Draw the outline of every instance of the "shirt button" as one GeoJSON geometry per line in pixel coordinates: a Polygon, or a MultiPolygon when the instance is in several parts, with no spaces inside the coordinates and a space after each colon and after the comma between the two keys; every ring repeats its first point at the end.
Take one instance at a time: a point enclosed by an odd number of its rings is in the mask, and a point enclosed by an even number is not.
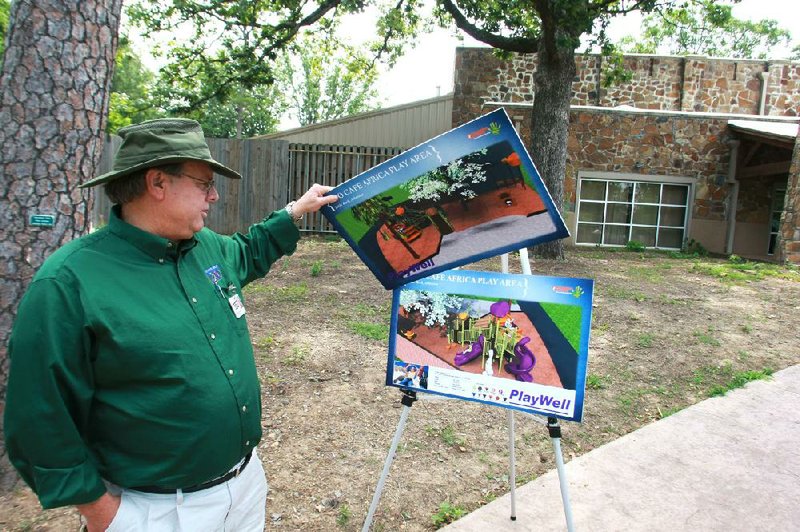
{"type": "Polygon", "coordinates": [[[210,336],[211,340],[214,340],[216,337],[216,335],[212,333],[210,336]]]}
{"type": "Polygon", "coordinates": [[[163,258],[159,258],[158,261],[161,265],[162,264],[164,263],[164,259],[163,258]]]}
{"type": "Polygon", "coordinates": [[[242,407],[242,411],[245,412],[247,411],[247,409],[246,405],[242,407]]]}
{"type": "Polygon", "coordinates": [[[229,369],[228,371],[229,375],[233,375],[234,374],[234,370],[233,369],[229,369]]]}
{"type": "Polygon", "coordinates": [[[173,247],[173,243],[172,242],[168,242],[167,247],[171,248],[173,247]]]}
{"type": "Polygon", "coordinates": [[[192,303],[197,303],[197,299],[194,297],[191,298],[192,303]]]}

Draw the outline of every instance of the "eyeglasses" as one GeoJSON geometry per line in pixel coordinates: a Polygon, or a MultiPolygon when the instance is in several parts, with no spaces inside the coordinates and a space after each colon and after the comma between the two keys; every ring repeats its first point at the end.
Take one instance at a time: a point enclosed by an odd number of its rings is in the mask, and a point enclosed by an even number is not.
{"type": "Polygon", "coordinates": [[[198,187],[207,194],[211,191],[211,189],[215,187],[215,179],[208,180],[202,179],[182,172],[174,175],[186,177],[200,184],[202,186],[198,187]]]}

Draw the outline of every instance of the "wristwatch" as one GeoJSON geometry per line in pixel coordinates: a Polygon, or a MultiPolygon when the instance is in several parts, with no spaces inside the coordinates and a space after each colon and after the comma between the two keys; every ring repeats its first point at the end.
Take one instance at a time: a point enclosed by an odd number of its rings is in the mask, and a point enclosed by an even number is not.
{"type": "Polygon", "coordinates": [[[295,215],[293,208],[296,202],[297,201],[290,201],[285,207],[285,209],[288,214],[293,221],[293,222],[297,224],[298,223],[302,220],[303,216],[304,215],[298,215],[300,216],[295,215]]]}

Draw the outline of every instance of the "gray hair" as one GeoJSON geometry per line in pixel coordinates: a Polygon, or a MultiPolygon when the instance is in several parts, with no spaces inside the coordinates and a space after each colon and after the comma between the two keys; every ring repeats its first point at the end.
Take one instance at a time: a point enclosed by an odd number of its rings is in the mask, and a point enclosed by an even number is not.
{"type": "MultiPolygon", "coordinates": [[[[123,205],[130,202],[142,196],[146,190],[145,175],[150,168],[148,168],[108,182],[104,185],[104,192],[113,204],[123,205]]],[[[173,163],[173,164],[151,167],[171,175],[177,175],[181,173],[183,169],[183,163],[173,163]]]]}

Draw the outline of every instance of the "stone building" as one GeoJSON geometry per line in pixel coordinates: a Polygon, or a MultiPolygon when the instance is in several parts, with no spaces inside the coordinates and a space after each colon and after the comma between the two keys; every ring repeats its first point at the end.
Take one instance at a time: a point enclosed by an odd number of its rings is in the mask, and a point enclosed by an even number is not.
{"type": "MultiPolygon", "coordinates": [[[[676,249],[693,240],[711,252],[732,253],[753,259],[800,262],[800,183],[797,141],[800,112],[800,62],[638,55],[625,56],[625,65],[633,74],[631,81],[605,89],[601,86],[603,58],[595,54],[576,58],[578,72],[573,87],[563,214],[575,245],[623,245],[632,239],[653,248],[676,249]]],[[[487,48],[459,48],[456,53],[453,105],[453,126],[500,107],[504,107],[525,141],[529,142],[536,55],[518,55],[507,61],[498,59],[487,48]]]]}

